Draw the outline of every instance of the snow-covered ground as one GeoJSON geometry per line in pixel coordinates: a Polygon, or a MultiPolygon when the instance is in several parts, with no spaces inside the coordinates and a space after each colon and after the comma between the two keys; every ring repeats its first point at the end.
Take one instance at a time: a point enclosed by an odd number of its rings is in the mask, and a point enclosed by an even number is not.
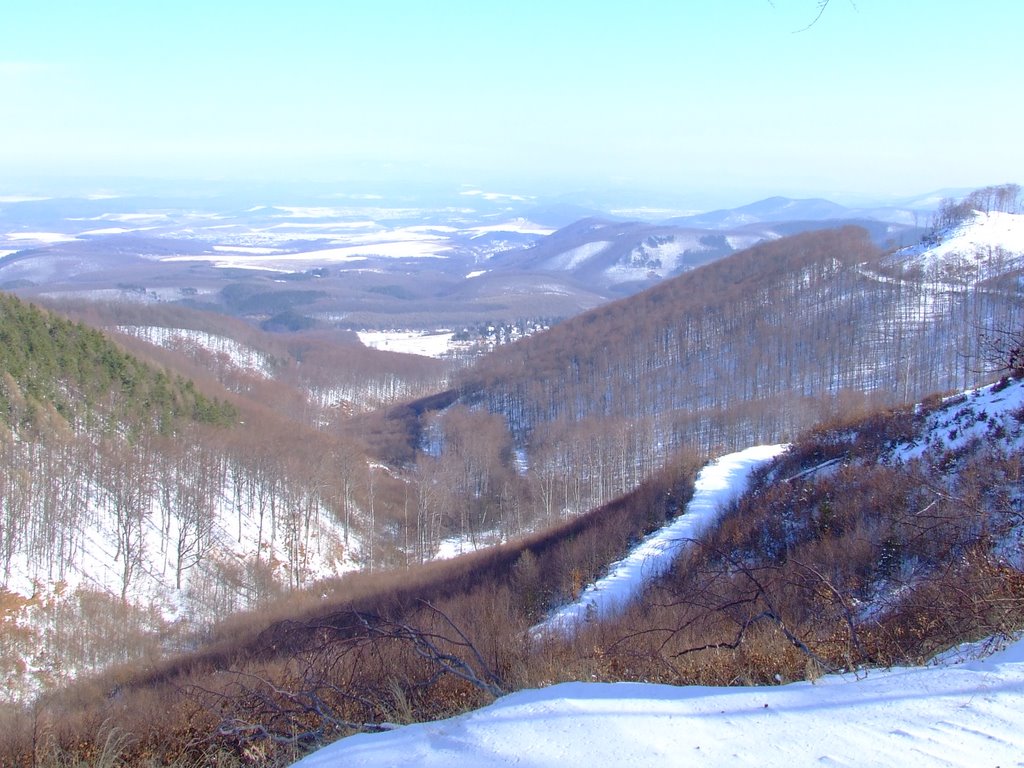
{"type": "Polygon", "coordinates": [[[437,560],[451,559],[462,555],[487,549],[504,543],[505,539],[499,531],[489,531],[469,536],[455,536],[441,540],[432,559],[437,560]]]}
{"type": "Polygon", "coordinates": [[[598,255],[612,245],[612,241],[595,241],[580,245],[561,253],[547,261],[546,268],[550,270],[571,270],[576,268],[598,255]]]}
{"type": "Polygon", "coordinates": [[[891,460],[905,462],[921,457],[932,446],[954,451],[961,449],[973,440],[985,439],[1002,447],[1018,449],[1024,448],[1024,436],[1019,415],[1024,413],[1024,382],[1012,381],[1005,387],[991,385],[946,398],[942,407],[929,414],[920,439],[895,446],[891,453],[891,460]]]}
{"type": "Polygon", "coordinates": [[[571,630],[584,621],[606,617],[618,612],[651,580],[665,573],[684,548],[712,526],[725,508],[746,490],[750,473],[785,450],[785,444],[753,447],[721,457],[705,466],[696,478],[694,494],[684,513],[647,537],[622,560],[614,564],[607,575],[587,587],[577,601],[559,609],[533,630],[535,635],[571,630]]]}
{"type": "Polygon", "coordinates": [[[628,258],[605,270],[604,274],[611,282],[624,282],[632,280],[643,280],[654,274],[662,278],[670,276],[680,270],[683,257],[689,252],[699,252],[709,250],[708,246],[701,242],[701,238],[697,233],[690,235],[677,234],[666,238],[659,238],[635,246],[629,254],[628,258]]]}
{"type": "Polygon", "coordinates": [[[757,766],[771,768],[818,765],[851,766],[1024,766],[1024,640],[983,660],[938,666],[827,676],[815,681],[768,687],[680,687],[634,683],[569,683],[511,694],[480,710],[443,721],[411,725],[385,733],[356,735],[329,746],[296,763],[302,768],[405,766],[428,768],[515,766],[566,768],[605,766],[757,766]]]}
{"type": "MultiPolygon", "coordinates": [[[[777,686],[722,687],[573,682],[509,694],[487,707],[446,720],[410,725],[383,733],[354,735],[326,747],[295,764],[300,768],[364,767],[414,765],[426,768],[517,766],[565,768],[604,766],[756,766],[784,768],[808,765],[867,766],[1024,766],[1024,640],[965,648],[962,653],[948,653],[928,667],[857,671],[777,686]],[[984,659],[978,649],[1000,649],[984,659]]],[[[626,602],[647,579],[664,569],[686,541],[712,525],[722,508],[746,489],[751,470],[783,451],[784,446],[761,446],[718,459],[700,472],[695,493],[684,514],[642,543],[603,580],[589,588],[579,602],[559,612],[535,630],[567,629],[590,613],[600,615],[626,602]]],[[[987,388],[969,396],[975,414],[1006,416],[1024,400],[1024,387],[1017,384],[1003,394],[987,388]]],[[[947,430],[946,419],[964,413],[962,406],[933,417],[928,432],[947,430]]],[[[896,450],[909,458],[913,448],[902,446],[896,450]]]]}
{"type": "Polygon", "coordinates": [[[994,211],[989,213],[976,211],[972,217],[953,228],[940,234],[938,242],[925,242],[899,250],[888,259],[889,263],[921,268],[926,274],[952,264],[958,259],[965,260],[961,266],[973,268],[981,278],[997,275],[1019,266],[1024,258],[1024,215],[994,211]]]}
{"type": "Polygon", "coordinates": [[[473,237],[479,237],[489,233],[502,232],[512,232],[522,234],[531,234],[539,236],[545,236],[556,232],[555,228],[540,225],[520,217],[498,224],[483,225],[469,228],[469,232],[474,232],[473,237]]]}
{"type": "Polygon", "coordinates": [[[50,244],[70,242],[77,240],[75,236],[63,233],[45,232],[8,232],[4,236],[9,243],[50,244]]]}
{"type": "MultiPolygon", "coordinates": [[[[216,258],[209,255],[183,255],[167,257],[161,260],[169,262],[209,262],[220,268],[240,268],[273,271],[292,271],[306,267],[366,260],[370,257],[397,258],[442,258],[452,247],[434,238],[424,237],[420,239],[383,240],[357,245],[350,245],[297,252],[257,253],[250,249],[257,248],[273,249],[262,246],[243,246],[250,250],[244,252],[234,252],[218,251],[216,258]]],[[[292,233],[280,241],[301,239],[296,234],[292,233]]]]}
{"type": "Polygon", "coordinates": [[[358,335],[361,343],[374,349],[439,358],[448,354],[451,350],[454,333],[449,331],[430,333],[411,331],[359,331],[358,335]]]}

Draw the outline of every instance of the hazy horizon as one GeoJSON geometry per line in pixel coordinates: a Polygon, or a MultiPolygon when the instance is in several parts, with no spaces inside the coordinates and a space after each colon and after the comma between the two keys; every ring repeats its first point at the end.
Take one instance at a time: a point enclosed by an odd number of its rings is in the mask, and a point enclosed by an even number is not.
{"type": "Polygon", "coordinates": [[[738,205],[771,195],[875,200],[1015,181],[1024,177],[1024,152],[1016,135],[1020,115],[1015,38],[1024,8],[1007,0],[977,4],[832,0],[816,23],[818,0],[746,0],[736,3],[554,4],[485,5],[467,2],[297,2],[288,6],[188,0],[159,8],[112,0],[87,4],[56,0],[11,6],[4,14],[8,40],[0,57],[0,98],[8,117],[0,123],[0,193],[29,194],[28,186],[62,189],[89,179],[160,179],[242,185],[332,185],[356,194],[386,184],[488,185],[512,194],[568,195],[586,190],[639,192],[699,208],[738,205]]]}

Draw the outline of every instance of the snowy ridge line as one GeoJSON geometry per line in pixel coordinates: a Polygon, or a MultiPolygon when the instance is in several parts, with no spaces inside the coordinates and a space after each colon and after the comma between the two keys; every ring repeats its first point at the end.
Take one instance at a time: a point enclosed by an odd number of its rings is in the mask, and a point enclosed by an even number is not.
{"type": "Polygon", "coordinates": [[[533,637],[541,637],[552,632],[569,633],[588,620],[606,618],[617,614],[638,594],[645,584],[665,573],[689,542],[701,535],[718,520],[725,507],[734,501],[746,491],[750,476],[757,468],[770,461],[788,448],[786,444],[756,446],[718,458],[705,466],[697,476],[693,497],[682,514],[665,526],[649,535],[624,558],[613,565],[608,574],[587,587],[577,601],[559,608],[548,618],[531,629],[533,637]]]}

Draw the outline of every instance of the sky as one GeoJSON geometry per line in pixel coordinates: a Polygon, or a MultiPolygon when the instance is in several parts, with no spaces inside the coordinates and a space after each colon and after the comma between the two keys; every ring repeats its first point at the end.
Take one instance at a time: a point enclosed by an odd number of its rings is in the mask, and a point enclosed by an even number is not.
{"type": "Polygon", "coordinates": [[[1016,0],[984,0],[971,4],[946,0],[832,0],[815,23],[819,0],[633,0],[629,2],[432,0],[295,0],[291,2],[180,0],[35,0],[4,5],[0,57],[0,184],[8,194],[14,179],[108,176],[333,182],[403,180],[502,184],[517,191],[572,189],[602,184],[666,190],[737,190],[778,194],[903,195],[1024,180],[1017,35],[1024,26],[1024,6],[1016,0]]]}

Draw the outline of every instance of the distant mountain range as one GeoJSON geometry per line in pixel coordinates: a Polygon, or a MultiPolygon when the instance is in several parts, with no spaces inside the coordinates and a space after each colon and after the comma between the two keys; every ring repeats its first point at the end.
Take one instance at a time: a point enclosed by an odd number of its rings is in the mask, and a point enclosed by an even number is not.
{"type": "MultiPolygon", "coordinates": [[[[186,304],[220,312],[239,313],[221,291],[238,282],[261,286],[257,293],[287,292],[296,280],[316,279],[318,300],[300,308],[305,325],[345,316],[353,329],[385,326],[401,316],[403,327],[457,327],[493,319],[509,322],[532,317],[563,317],[640,290],[754,244],[803,231],[854,223],[867,228],[873,241],[885,248],[917,243],[940,197],[932,194],[900,205],[853,209],[824,199],[769,198],[735,208],[656,220],[625,219],[591,205],[466,188],[441,194],[411,191],[406,194],[297,197],[290,203],[237,196],[51,198],[0,198],[0,287],[29,296],[37,294],[186,304]]],[[[274,313],[251,312],[248,319],[267,323],[274,313]]]]}

